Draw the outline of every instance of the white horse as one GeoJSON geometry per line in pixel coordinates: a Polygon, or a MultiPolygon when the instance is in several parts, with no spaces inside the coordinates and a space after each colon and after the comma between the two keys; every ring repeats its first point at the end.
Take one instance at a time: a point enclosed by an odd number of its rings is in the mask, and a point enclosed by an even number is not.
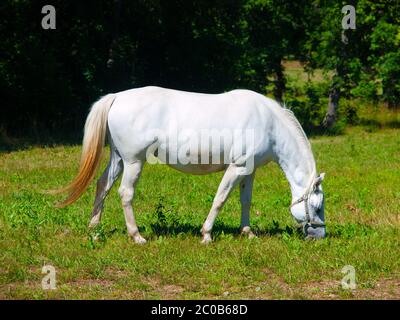
{"type": "Polygon", "coordinates": [[[94,104],[86,120],[79,173],[69,185],[56,192],[68,192],[68,198],[58,205],[65,206],[77,200],[87,188],[94,177],[99,166],[102,152],[107,134],[111,152],[108,166],[98,181],[92,216],[89,226],[94,227],[100,222],[104,200],[112,186],[123,171],[119,192],[122,202],[128,233],[136,243],[145,243],[145,239],[139,233],[132,206],[135,188],[144,164],[152,152],[157,156],[163,155],[163,161],[180,171],[196,174],[205,174],[225,170],[210,211],[202,229],[203,243],[211,242],[211,232],[215,219],[235,186],[240,184],[240,197],[242,209],[241,228],[243,233],[252,236],[249,215],[255,169],[271,161],[278,162],[290,184],[292,195],[291,212],[296,221],[302,224],[305,235],[310,238],[321,238],[325,236],[324,212],[324,199],[321,183],[325,174],[317,176],[315,163],[310,144],[298,121],[290,110],[283,108],[273,100],[249,90],[236,90],[221,94],[205,94],[180,91],[156,87],[144,87],[106,95],[94,104]],[[247,140],[243,142],[243,135],[234,134],[231,138],[220,141],[211,146],[213,155],[217,155],[210,164],[210,149],[203,145],[188,148],[188,132],[197,137],[207,131],[228,132],[251,132],[251,147],[247,140]],[[191,161],[182,161],[182,156],[190,156],[191,161]]]}

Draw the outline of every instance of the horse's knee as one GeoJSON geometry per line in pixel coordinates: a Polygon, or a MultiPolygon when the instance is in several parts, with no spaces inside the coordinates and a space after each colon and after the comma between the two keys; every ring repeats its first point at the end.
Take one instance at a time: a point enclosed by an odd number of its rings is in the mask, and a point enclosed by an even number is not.
{"type": "Polygon", "coordinates": [[[133,198],[134,192],[133,188],[127,188],[123,186],[121,186],[118,191],[121,199],[122,203],[123,206],[127,206],[131,205],[131,202],[133,198]]]}

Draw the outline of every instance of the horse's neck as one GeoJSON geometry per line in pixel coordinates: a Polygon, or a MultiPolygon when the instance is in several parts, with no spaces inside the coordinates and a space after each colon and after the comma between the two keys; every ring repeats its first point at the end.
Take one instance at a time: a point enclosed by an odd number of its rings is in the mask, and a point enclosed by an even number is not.
{"type": "Polygon", "coordinates": [[[275,153],[276,161],[280,166],[284,172],[290,184],[292,195],[292,199],[295,200],[303,196],[316,176],[316,167],[314,158],[310,146],[302,139],[304,138],[298,136],[296,131],[288,127],[287,122],[281,119],[276,127],[276,132],[275,153]]]}

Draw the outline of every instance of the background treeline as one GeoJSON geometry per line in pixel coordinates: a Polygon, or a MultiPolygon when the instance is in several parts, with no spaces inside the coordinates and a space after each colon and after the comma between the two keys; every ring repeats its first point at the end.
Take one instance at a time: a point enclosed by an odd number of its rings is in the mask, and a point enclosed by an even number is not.
{"type": "Polygon", "coordinates": [[[220,0],[216,1],[198,0],[134,0],[38,1],[4,0],[0,4],[0,89],[1,96],[0,141],[7,142],[13,137],[26,136],[42,139],[51,136],[80,137],[84,120],[90,105],[103,94],[148,85],[156,85],[184,90],[215,93],[237,88],[247,88],[273,96],[293,109],[307,130],[323,127],[332,129],[337,122],[340,100],[347,106],[344,116],[352,120],[356,112],[348,99],[358,99],[372,103],[383,103],[390,108],[400,108],[400,1],[361,0],[357,1],[317,0],[284,1],[280,0],[220,0]],[[317,70],[323,75],[319,81],[306,81],[300,86],[284,72],[287,60],[300,61],[310,76],[317,70]],[[56,8],[56,30],[42,30],[42,6],[49,3],[56,8]],[[342,9],[347,3],[356,6],[356,30],[342,30],[342,9]]]}

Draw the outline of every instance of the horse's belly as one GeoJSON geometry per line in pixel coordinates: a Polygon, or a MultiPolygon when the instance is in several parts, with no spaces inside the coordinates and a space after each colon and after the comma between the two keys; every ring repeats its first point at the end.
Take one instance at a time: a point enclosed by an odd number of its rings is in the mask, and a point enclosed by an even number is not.
{"type": "Polygon", "coordinates": [[[164,147],[168,144],[164,141],[163,143],[154,145],[153,149],[153,153],[148,149],[148,154],[152,153],[159,162],[166,164],[175,169],[185,173],[200,175],[208,174],[220,171],[225,170],[232,161],[228,156],[230,154],[229,150],[224,150],[220,147],[213,153],[208,148],[203,149],[199,146],[194,146],[192,143],[193,148],[187,148],[188,145],[177,144],[176,148],[164,147]]]}
{"type": "Polygon", "coordinates": [[[203,175],[217,172],[225,170],[227,166],[226,164],[190,164],[192,163],[186,164],[171,164],[167,163],[169,166],[177,170],[182,172],[187,173],[198,175],[203,175]]]}

